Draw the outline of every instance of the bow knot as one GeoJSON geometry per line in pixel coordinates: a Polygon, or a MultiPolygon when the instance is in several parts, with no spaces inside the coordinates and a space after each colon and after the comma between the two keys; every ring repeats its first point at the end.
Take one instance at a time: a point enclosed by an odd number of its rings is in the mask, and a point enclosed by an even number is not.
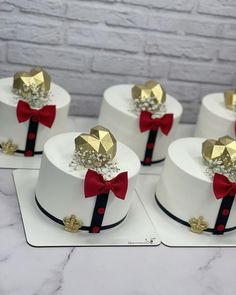
{"type": "Polygon", "coordinates": [[[107,193],[111,190],[117,198],[124,200],[127,192],[128,186],[128,176],[127,172],[123,172],[119,174],[114,178],[108,181],[104,180],[103,176],[95,171],[88,169],[88,170],[85,177],[84,186],[84,193],[86,198],[96,196],[103,193],[107,193]]]}
{"type": "Polygon", "coordinates": [[[141,132],[146,132],[144,131],[152,130],[156,131],[160,128],[163,134],[168,135],[172,127],[173,123],[173,114],[166,114],[162,117],[153,119],[152,117],[152,113],[151,113],[147,111],[142,111],[140,115],[140,121],[139,123],[141,132]]]}
{"type": "Polygon", "coordinates": [[[36,109],[32,109],[29,105],[29,104],[21,100],[20,100],[17,105],[17,109],[16,110],[18,122],[21,123],[27,121],[31,119],[36,122],[39,122],[49,128],[51,128],[52,125],[55,119],[56,113],[56,106],[54,105],[47,105],[38,110],[36,109]]]}
{"type": "Polygon", "coordinates": [[[229,195],[231,196],[235,196],[236,192],[236,182],[230,182],[230,180],[225,176],[221,174],[215,173],[213,180],[213,190],[215,195],[217,199],[223,198],[229,195]]]}

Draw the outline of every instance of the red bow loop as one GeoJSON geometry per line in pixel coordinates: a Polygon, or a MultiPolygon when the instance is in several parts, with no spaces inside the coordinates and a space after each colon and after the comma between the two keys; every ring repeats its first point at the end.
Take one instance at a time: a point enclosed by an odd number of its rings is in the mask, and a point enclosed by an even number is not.
{"type": "Polygon", "coordinates": [[[163,117],[154,119],[152,117],[152,113],[151,113],[147,111],[142,111],[140,115],[140,119],[139,123],[140,127],[140,131],[143,132],[150,130],[158,130],[158,128],[160,128],[163,134],[168,135],[172,127],[173,123],[173,114],[165,114],[163,117]]]}
{"type": "Polygon", "coordinates": [[[84,193],[86,198],[96,196],[103,193],[107,193],[111,190],[117,198],[124,200],[127,192],[128,186],[128,174],[127,172],[123,172],[119,174],[114,178],[108,181],[104,180],[103,176],[95,171],[88,169],[88,170],[85,177],[84,186],[84,193]]]}
{"type": "Polygon", "coordinates": [[[236,192],[236,182],[230,182],[228,178],[226,176],[216,173],[215,174],[213,180],[213,190],[216,197],[218,199],[226,197],[227,195],[234,196],[235,196],[236,192]]]}
{"type": "Polygon", "coordinates": [[[51,128],[55,119],[56,115],[56,106],[54,105],[47,105],[38,110],[36,109],[32,109],[29,105],[29,104],[21,100],[20,100],[17,105],[16,111],[18,122],[21,123],[26,121],[33,117],[34,119],[49,128],[51,128]]]}

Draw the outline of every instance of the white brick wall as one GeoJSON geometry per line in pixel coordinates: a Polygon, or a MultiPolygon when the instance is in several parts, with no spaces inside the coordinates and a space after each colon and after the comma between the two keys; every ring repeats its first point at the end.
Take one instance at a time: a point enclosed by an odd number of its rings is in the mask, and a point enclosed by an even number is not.
{"type": "Polygon", "coordinates": [[[150,78],[157,79],[163,84],[167,91],[181,101],[184,107],[183,122],[195,122],[202,96],[212,91],[223,91],[232,86],[236,87],[236,0],[104,0],[100,1],[52,0],[0,0],[0,73],[2,77],[12,75],[15,71],[27,70],[36,65],[43,65],[52,76],[54,81],[66,88],[72,95],[71,114],[79,114],[93,116],[98,114],[103,91],[109,86],[120,83],[141,83],[150,78]]]}

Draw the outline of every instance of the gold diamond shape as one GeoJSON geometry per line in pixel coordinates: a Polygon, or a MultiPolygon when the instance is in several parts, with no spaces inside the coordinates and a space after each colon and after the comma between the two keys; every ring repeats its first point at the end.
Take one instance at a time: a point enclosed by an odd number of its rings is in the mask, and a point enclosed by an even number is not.
{"type": "Polygon", "coordinates": [[[149,80],[151,81],[147,81],[144,85],[138,84],[133,87],[131,91],[132,91],[132,98],[135,99],[147,99],[151,97],[157,98],[156,99],[156,103],[161,104],[163,104],[164,103],[166,99],[166,95],[165,91],[161,85],[157,82],[153,80],[149,80]]]}
{"type": "MultiPolygon", "coordinates": [[[[108,155],[110,160],[111,160],[115,157],[117,149],[117,143],[115,138],[111,132],[109,130],[102,126],[98,125],[90,130],[90,134],[83,133],[78,136],[75,140],[76,151],[78,151],[81,149],[85,151],[93,151],[97,154],[105,155],[106,156],[108,155]]],[[[104,163],[108,161],[107,157],[106,160],[104,158],[104,163]]]]}
{"type": "Polygon", "coordinates": [[[47,95],[50,89],[51,79],[51,78],[47,72],[41,68],[34,68],[29,72],[31,73],[23,72],[18,72],[14,75],[13,88],[18,94],[24,96],[24,97],[29,95],[33,88],[35,91],[35,89],[39,92],[43,93],[43,95],[47,95]]]}
{"type": "Polygon", "coordinates": [[[209,139],[203,142],[202,147],[202,155],[203,157],[207,162],[218,159],[222,161],[225,167],[231,166],[236,159],[236,142],[234,139],[227,135],[228,136],[221,137],[217,140],[209,139]]]}

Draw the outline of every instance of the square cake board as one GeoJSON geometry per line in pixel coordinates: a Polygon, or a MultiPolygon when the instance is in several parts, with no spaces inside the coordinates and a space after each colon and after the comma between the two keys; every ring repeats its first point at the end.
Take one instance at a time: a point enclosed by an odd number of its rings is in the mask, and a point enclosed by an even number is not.
{"type": "Polygon", "coordinates": [[[236,231],[229,232],[222,235],[214,235],[210,233],[205,232],[201,234],[192,233],[188,227],[181,224],[173,220],[169,217],[160,209],[155,200],[154,196],[157,184],[160,176],[146,175],[139,175],[139,177],[136,188],[138,195],[151,219],[155,228],[157,232],[160,237],[162,243],[167,246],[174,247],[236,247],[236,231]]]}
{"type": "Polygon", "coordinates": [[[160,240],[153,225],[136,193],[128,214],[124,222],[115,228],[103,231],[98,234],[90,234],[86,232],[70,233],[65,231],[62,226],[57,224],[44,215],[37,207],[34,197],[35,193],[35,189],[38,177],[39,171],[35,170],[15,170],[13,174],[21,212],[27,243],[32,246],[39,247],[81,246],[156,246],[160,244],[160,240]]]}

